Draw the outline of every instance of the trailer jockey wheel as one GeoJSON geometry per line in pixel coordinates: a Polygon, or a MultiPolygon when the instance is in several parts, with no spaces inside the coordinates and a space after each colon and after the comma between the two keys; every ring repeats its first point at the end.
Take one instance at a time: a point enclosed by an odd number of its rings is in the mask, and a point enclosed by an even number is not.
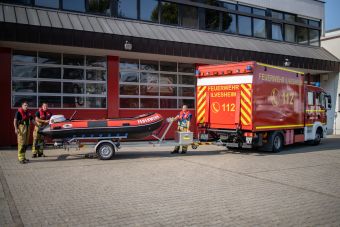
{"type": "Polygon", "coordinates": [[[108,160],[112,158],[114,156],[115,152],[115,148],[111,143],[107,142],[103,142],[98,145],[96,151],[98,155],[98,158],[102,160],[108,160]]]}
{"type": "Polygon", "coordinates": [[[277,132],[275,132],[272,136],[272,151],[276,153],[281,151],[283,146],[283,138],[281,134],[277,132]]]}

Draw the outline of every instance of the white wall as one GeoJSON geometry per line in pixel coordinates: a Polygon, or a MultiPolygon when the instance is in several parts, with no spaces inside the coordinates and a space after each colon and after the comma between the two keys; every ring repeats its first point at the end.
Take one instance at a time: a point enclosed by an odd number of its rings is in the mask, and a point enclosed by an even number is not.
{"type": "Polygon", "coordinates": [[[339,73],[329,73],[327,74],[322,74],[320,79],[321,84],[320,84],[323,89],[325,89],[326,92],[331,95],[332,99],[332,109],[327,111],[327,123],[328,133],[331,134],[340,134],[340,112],[336,112],[339,110],[338,102],[339,102],[338,98],[340,86],[339,75],[339,73]]]}
{"type": "Polygon", "coordinates": [[[340,58],[340,29],[338,30],[333,32],[329,32],[325,34],[325,37],[322,37],[321,40],[321,46],[323,47],[338,58],[339,60],[340,58]]]}
{"type": "Polygon", "coordinates": [[[340,73],[338,73],[337,78],[338,84],[337,88],[338,88],[337,92],[334,93],[336,93],[336,97],[335,102],[336,103],[335,108],[335,114],[334,129],[334,134],[339,135],[340,135],[340,73]]]}
{"type": "MultiPolygon", "coordinates": [[[[340,135],[340,96],[339,98],[340,92],[340,75],[339,71],[334,73],[329,73],[328,76],[328,81],[322,81],[322,78],[321,81],[321,86],[331,93],[332,97],[333,107],[332,111],[328,114],[329,116],[329,122],[330,120],[329,126],[333,125],[332,129],[334,134],[340,135]]],[[[334,55],[338,58],[340,59],[340,30],[331,32],[325,34],[325,37],[322,37],[321,42],[321,46],[334,55]]]]}

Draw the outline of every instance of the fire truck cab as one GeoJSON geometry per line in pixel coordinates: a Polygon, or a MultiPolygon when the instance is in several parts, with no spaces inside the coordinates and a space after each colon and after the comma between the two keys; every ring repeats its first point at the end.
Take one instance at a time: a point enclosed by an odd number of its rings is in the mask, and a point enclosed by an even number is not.
{"type": "Polygon", "coordinates": [[[320,143],[321,138],[327,137],[327,110],[331,108],[331,99],[322,88],[304,84],[304,73],[288,69],[250,61],[251,62],[232,63],[217,65],[199,66],[197,72],[196,113],[199,140],[220,140],[229,148],[260,148],[264,150],[277,152],[281,150],[283,146],[299,142],[305,142],[316,145],[320,143]]]}

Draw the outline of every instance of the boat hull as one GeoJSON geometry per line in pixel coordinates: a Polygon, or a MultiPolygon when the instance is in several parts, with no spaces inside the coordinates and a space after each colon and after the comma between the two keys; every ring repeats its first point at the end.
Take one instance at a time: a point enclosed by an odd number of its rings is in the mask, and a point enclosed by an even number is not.
{"type": "Polygon", "coordinates": [[[61,124],[59,122],[58,127],[52,124],[45,127],[40,130],[39,133],[45,136],[51,137],[52,139],[75,138],[89,138],[93,137],[114,138],[142,139],[152,134],[152,132],[159,128],[162,125],[163,119],[160,115],[156,115],[152,114],[142,118],[121,119],[107,120],[92,120],[87,122],[87,127],[74,127],[72,126],[84,122],[80,121],[75,122],[73,121],[66,121],[61,124]],[[147,123],[147,119],[155,119],[152,121],[147,123]],[[116,124],[120,124],[119,126],[116,124]]]}

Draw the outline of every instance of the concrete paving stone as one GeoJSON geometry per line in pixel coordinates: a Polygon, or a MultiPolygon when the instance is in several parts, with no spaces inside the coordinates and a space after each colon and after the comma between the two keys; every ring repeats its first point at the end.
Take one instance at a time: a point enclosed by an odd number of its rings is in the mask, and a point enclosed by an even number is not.
{"type": "MultiPolygon", "coordinates": [[[[203,146],[185,155],[170,155],[171,147],[160,147],[156,148],[142,147],[134,149],[130,147],[122,148],[113,160],[103,161],[95,159],[85,159],[80,156],[91,151],[87,149],[71,153],[64,150],[46,150],[47,158],[35,159],[25,166],[16,163],[16,151],[0,150],[0,164],[21,219],[26,226],[189,226],[340,226],[340,195],[338,189],[340,185],[340,138],[331,138],[324,141],[320,146],[312,147],[301,145],[291,146],[279,154],[261,153],[254,151],[232,152],[222,147],[210,146],[203,146]]],[[[4,210],[4,214],[9,210],[7,202],[0,197],[0,211],[4,210]]],[[[0,217],[0,221],[11,219],[10,212],[6,213],[7,219],[0,217]]]]}

